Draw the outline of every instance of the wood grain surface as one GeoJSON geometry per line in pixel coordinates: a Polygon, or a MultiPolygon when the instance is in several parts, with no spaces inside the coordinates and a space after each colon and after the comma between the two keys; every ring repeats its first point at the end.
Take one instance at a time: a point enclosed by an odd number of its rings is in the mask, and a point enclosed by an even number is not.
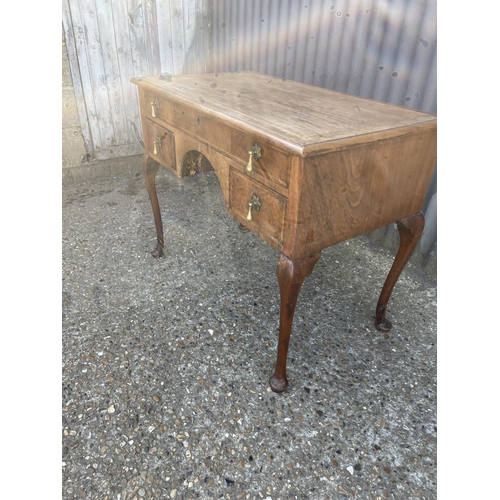
{"type": "Polygon", "coordinates": [[[286,198],[256,181],[236,170],[231,167],[229,177],[229,183],[230,209],[232,213],[237,214],[237,220],[259,235],[265,234],[275,242],[275,247],[279,248],[282,242],[283,222],[286,209],[286,198]],[[248,213],[248,205],[253,195],[257,195],[262,203],[259,211],[252,210],[252,220],[248,221],[246,217],[248,213]]]}
{"type": "Polygon", "coordinates": [[[406,108],[357,97],[313,86],[252,72],[230,73],[176,76],[165,78],[149,76],[131,80],[135,83],[148,84],[151,89],[164,90],[173,101],[188,102],[194,110],[199,109],[210,115],[261,134],[276,137],[305,153],[310,149],[317,150],[319,145],[326,151],[330,142],[382,132],[390,132],[390,136],[400,135],[406,127],[435,121],[436,116],[406,108]]]}
{"type": "Polygon", "coordinates": [[[293,258],[298,258],[392,223],[414,214],[421,210],[436,161],[436,129],[374,142],[367,145],[354,147],[319,156],[299,160],[293,169],[288,204],[289,210],[286,216],[283,253],[293,258]]]}
{"type": "Polygon", "coordinates": [[[145,119],[143,126],[145,147],[148,154],[163,166],[166,167],[175,172],[176,170],[176,166],[174,150],[174,135],[172,132],[148,119],[145,119]],[[156,147],[156,154],[154,153],[155,149],[155,141],[157,142],[156,147]]]}
{"type": "Polygon", "coordinates": [[[184,132],[199,141],[219,151],[243,165],[247,165],[249,158],[249,151],[255,142],[261,147],[261,157],[253,162],[253,170],[252,175],[276,182],[284,187],[288,187],[289,176],[290,154],[285,148],[281,148],[271,142],[268,138],[235,129],[228,123],[209,115],[202,109],[194,108],[187,103],[179,104],[169,99],[167,95],[147,89],[140,89],[140,98],[143,109],[143,115],[149,119],[168,127],[184,132]]]}

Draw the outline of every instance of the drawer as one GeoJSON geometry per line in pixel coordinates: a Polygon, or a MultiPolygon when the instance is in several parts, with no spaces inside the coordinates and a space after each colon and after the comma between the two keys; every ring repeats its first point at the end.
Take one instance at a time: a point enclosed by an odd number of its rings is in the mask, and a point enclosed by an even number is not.
{"type": "Polygon", "coordinates": [[[288,153],[277,148],[268,142],[250,134],[245,133],[236,129],[232,129],[230,134],[231,138],[230,150],[229,153],[241,163],[248,164],[249,160],[249,152],[255,143],[259,148],[260,158],[256,159],[252,159],[252,171],[249,175],[256,174],[262,176],[270,181],[276,182],[288,189],[290,176],[291,160],[292,156],[288,153]]]}
{"type": "Polygon", "coordinates": [[[283,228],[287,199],[283,196],[253,179],[241,173],[231,166],[229,174],[229,209],[239,222],[260,236],[266,235],[280,246],[283,239],[283,228]],[[251,220],[248,220],[249,210],[249,204],[252,200],[256,200],[255,207],[251,211],[251,220]]]}
{"type": "Polygon", "coordinates": [[[223,123],[199,110],[195,102],[192,106],[173,102],[161,95],[161,92],[156,92],[144,89],[141,101],[143,115],[157,123],[168,124],[185,132],[229,156],[234,160],[243,165],[247,165],[249,161],[249,152],[255,143],[260,147],[261,158],[252,160],[252,172],[248,174],[257,178],[261,176],[288,189],[290,174],[290,168],[292,155],[285,151],[278,148],[265,139],[240,130],[228,124],[223,123]]]}
{"type": "Polygon", "coordinates": [[[142,101],[143,114],[148,118],[159,123],[169,124],[196,137],[219,147],[219,149],[227,151],[230,140],[228,127],[217,120],[188,105],[179,104],[168,99],[159,92],[144,90],[142,101]]]}
{"type": "Polygon", "coordinates": [[[175,160],[174,135],[172,132],[146,118],[143,122],[143,131],[145,146],[148,155],[155,159],[162,165],[174,171],[176,170],[175,160]]]}
{"type": "Polygon", "coordinates": [[[159,93],[150,91],[145,89],[141,98],[142,111],[144,116],[154,121],[158,120],[172,123],[172,108],[168,101],[163,98],[159,93]]]}

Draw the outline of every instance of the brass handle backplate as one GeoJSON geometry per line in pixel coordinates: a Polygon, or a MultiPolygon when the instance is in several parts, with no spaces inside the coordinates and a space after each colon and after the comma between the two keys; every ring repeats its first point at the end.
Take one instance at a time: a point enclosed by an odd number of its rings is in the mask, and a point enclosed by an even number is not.
{"type": "Polygon", "coordinates": [[[260,146],[256,143],[255,142],[249,152],[249,160],[246,169],[250,173],[253,169],[253,158],[257,159],[256,160],[260,159],[262,155],[261,152],[262,151],[260,146]]]}
{"type": "Polygon", "coordinates": [[[251,199],[249,203],[248,204],[248,211],[246,219],[249,221],[253,220],[252,219],[252,210],[260,211],[262,204],[260,199],[257,195],[253,194],[251,199]]]}
{"type": "Polygon", "coordinates": [[[162,146],[162,142],[161,137],[157,136],[154,142],[153,153],[155,155],[159,154],[158,153],[157,145],[160,149],[162,146]]]}
{"type": "Polygon", "coordinates": [[[156,112],[158,109],[159,111],[159,102],[158,97],[154,97],[154,99],[151,103],[151,111],[152,117],[157,117],[156,112]]]}

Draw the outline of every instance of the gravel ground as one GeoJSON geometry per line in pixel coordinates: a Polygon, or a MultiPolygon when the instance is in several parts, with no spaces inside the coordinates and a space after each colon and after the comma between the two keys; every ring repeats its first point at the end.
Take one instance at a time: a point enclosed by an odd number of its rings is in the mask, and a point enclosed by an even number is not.
{"type": "Polygon", "coordinates": [[[268,380],[273,371],[277,341],[279,301],[276,267],[280,255],[252,233],[239,231],[237,223],[227,214],[217,178],[211,173],[180,179],[162,170],[156,181],[163,215],[167,248],[165,257],[155,260],[150,254],[155,242],[152,212],[140,169],[142,160],[136,156],[113,169],[70,170],[63,176],[62,497],[105,500],[188,499],[432,499],[436,498],[436,278],[410,262],[396,286],[386,314],[394,325],[390,334],[379,333],[373,325],[375,304],[395,255],[360,237],[325,250],[312,275],[305,280],[297,306],[288,360],[289,388],[281,395],[269,391],[268,380]]]}

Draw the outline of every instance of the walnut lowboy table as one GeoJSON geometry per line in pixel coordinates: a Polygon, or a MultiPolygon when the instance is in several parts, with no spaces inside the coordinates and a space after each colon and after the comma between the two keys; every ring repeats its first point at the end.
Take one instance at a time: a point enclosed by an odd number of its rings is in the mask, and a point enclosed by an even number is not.
{"type": "Polygon", "coordinates": [[[132,83],[138,85],[145,148],[144,175],[153,211],[157,235],[154,257],[162,256],[164,246],[162,220],[155,186],[155,178],[160,164],[180,177],[213,168],[218,177],[229,215],[282,253],[277,268],[281,302],[279,334],[275,372],[269,381],[273,392],[283,392],[287,386],[286,361],[292,324],[297,298],[304,279],[310,275],[324,248],[395,222],[400,233],[400,247],[381,293],[376,309],[375,328],[386,333],[392,325],[384,316],[394,286],[422,233],[425,221],[421,210],[436,162],[436,116],[400,107],[252,72],[230,73],[133,78],[132,83]]]}

